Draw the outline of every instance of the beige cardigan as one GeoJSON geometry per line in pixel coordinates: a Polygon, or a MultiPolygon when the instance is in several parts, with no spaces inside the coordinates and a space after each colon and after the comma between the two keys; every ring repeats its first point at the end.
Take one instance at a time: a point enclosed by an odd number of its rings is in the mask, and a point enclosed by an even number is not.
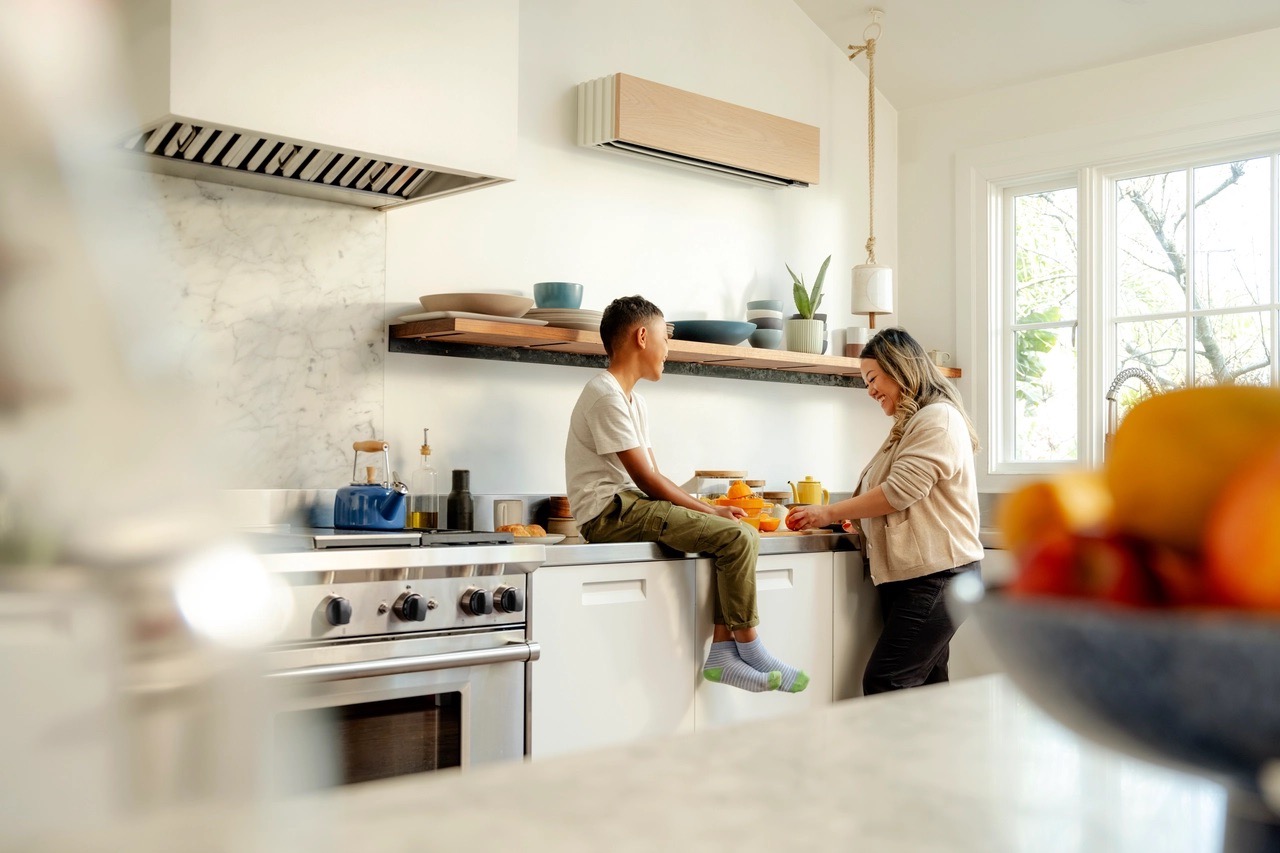
{"type": "Polygon", "coordinates": [[[915,578],[964,565],[982,558],[983,550],[978,536],[979,516],[974,457],[968,429],[960,412],[951,403],[939,402],[924,406],[907,423],[903,435],[895,445],[886,441],[859,477],[859,494],[881,485],[894,513],[860,521],[873,582],[878,584],[915,578]]]}

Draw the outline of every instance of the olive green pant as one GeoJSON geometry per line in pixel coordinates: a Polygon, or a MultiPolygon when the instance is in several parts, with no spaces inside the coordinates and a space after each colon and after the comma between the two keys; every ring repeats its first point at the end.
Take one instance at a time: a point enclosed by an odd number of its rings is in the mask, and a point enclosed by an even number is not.
{"type": "Polygon", "coordinates": [[[714,557],[715,581],[713,588],[714,623],[735,630],[758,626],[755,572],[759,541],[752,528],[717,515],[689,510],[666,501],[650,499],[638,491],[626,491],[615,496],[611,504],[598,516],[578,527],[588,542],[657,542],[687,553],[709,553],[714,557]]]}

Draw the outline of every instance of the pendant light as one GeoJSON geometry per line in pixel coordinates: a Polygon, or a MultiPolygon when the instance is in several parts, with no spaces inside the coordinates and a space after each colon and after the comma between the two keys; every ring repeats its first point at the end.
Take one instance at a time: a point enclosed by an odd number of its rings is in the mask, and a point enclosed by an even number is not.
{"type": "Polygon", "coordinates": [[[867,256],[866,263],[854,266],[852,270],[851,314],[868,314],[870,328],[875,329],[875,314],[894,313],[893,269],[877,263],[875,252],[874,214],[875,200],[875,60],[877,43],[882,33],[881,10],[871,10],[872,21],[864,31],[864,45],[848,45],[850,61],[864,52],[868,58],[868,148],[869,236],[865,245],[867,256]]]}

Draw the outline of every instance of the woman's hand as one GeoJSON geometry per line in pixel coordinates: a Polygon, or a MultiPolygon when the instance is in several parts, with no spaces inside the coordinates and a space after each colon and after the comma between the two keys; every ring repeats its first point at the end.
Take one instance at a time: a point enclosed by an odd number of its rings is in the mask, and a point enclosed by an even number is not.
{"type": "Polygon", "coordinates": [[[831,523],[834,519],[828,507],[819,505],[806,505],[796,507],[789,512],[786,518],[787,527],[792,530],[802,530],[823,527],[831,523]]]}

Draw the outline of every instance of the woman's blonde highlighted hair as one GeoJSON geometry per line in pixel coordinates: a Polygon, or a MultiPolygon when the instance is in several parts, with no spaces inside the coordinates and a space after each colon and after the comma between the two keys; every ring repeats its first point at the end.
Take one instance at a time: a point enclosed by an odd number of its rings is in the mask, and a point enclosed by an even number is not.
{"type": "Polygon", "coordinates": [[[929,357],[919,342],[903,329],[893,327],[880,330],[864,348],[860,358],[875,360],[886,375],[901,387],[901,396],[894,415],[894,424],[890,433],[890,442],[895,443],[900,439],[910,419],[924,406],[941,401],[949,402],[959,411],[968,429],[974,452],[979,448],[978,436],[957,392],[929,357]]]}

